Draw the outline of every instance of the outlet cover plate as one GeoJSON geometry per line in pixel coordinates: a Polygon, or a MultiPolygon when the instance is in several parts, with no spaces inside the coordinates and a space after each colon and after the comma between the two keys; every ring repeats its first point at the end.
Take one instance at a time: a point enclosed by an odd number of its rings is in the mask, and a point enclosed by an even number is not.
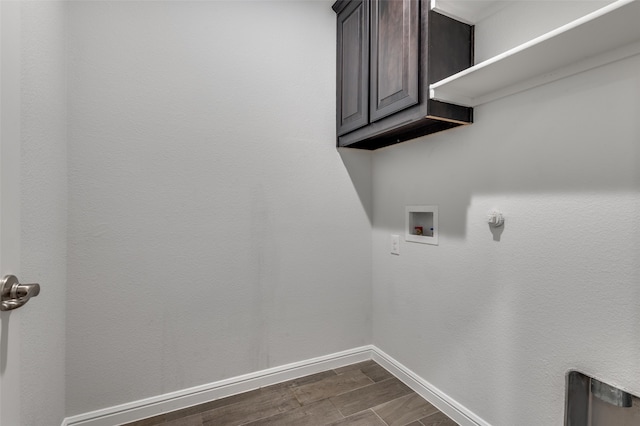
{"type": "Polygon", "coordinates": [[[391,235],[391,245],[390,250],[391,254],[398,255],[400,255],[400,240],[399,235],[391,235]]]}

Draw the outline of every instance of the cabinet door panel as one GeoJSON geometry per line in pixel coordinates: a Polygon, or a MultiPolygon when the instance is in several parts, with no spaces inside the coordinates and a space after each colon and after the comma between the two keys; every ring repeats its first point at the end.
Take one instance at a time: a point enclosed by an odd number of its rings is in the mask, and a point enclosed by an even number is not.
{"type": "Polygon", "coordinates": [[[368,124],[369,95],[368,97],[369,76],[369,1],[352,1],[338,16],[338,24],[337,43],[338,47],[337,66],[338,75],[337,82],[337,130],[339,136],[368,124]]]}
{"type": "Polygon", "coordinates": [[[371,4],[372,9],[371,28],[371,93],[370,110],[371,122],[379,119],[418,103],[419,99],[419,15],[418,0],[373,0],[371,4]]]}

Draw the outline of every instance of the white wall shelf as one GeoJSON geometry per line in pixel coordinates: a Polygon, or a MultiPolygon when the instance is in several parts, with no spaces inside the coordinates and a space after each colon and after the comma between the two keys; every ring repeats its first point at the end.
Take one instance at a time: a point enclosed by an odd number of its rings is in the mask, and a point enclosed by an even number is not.
{"type": "Polygon", "coordinates": [[[430,85],[430,97],[436,100],[473,107],[603,65],[635,55],[640,53],[640,0],[619,0],[598,10],[454,75],[430,85]]]}

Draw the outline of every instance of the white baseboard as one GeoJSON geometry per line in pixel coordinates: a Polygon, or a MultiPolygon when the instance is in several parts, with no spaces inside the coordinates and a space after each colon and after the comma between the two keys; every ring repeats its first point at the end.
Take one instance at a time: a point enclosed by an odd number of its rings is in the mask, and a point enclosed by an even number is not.
{"type": "Polygon", "coordinates": [[[372,347],[368,346],[361,347],[303,361],[289,364],[186,389],[157,396],[65,418],[61,426],[112,426],[135,421],[207,402],[316,373],[371,359],[372,347]]]}
{"type": "Polygon", "coordinates": [[[418,394],[456,422],[461,426],[491,426],[485,421],[468,409],[428,382],[378,348],[374,346],[372,348],[372,359],[375,361],[408,386],[418,394]]]}
{"type": "Polygon", "coordinates": [[[490,426],[489,424],[379,349],[371,345],[361,347],[265,370],[140,400],[65,418],[60,426],[113,426],[131,422],[181,409],[297,378],[367,360],[373,359],[412,389],[462,426],[490,426]]]}

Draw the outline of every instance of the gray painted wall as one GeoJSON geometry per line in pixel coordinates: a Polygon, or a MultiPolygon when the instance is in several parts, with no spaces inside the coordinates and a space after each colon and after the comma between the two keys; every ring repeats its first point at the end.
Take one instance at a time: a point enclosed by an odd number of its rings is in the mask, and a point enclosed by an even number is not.
{"type": "Polygon", "coordinates": [[[45,425],[60,424],[65,416],[65,312],[67,279],[66,272],[67,219],[66,84],[66,3],[57,1],[23,1],[21,11],[22,95],[21,226],[21,281],[42,283],[42,293],[21,311],[21,419],[23,425],[45,425]]]}
{"type": "MultiPolygon", "coordinates": [[[[640,243],[640,149],[640,57],[634,57],[478,107],[475,111],[475,124],[378,151],[374,154],[373,309],[373,343],[467,408],[494,425],[540,425],[563,424],[565,373],[573,367],[640,394],[640,345],[636,336],[640,325],[640,243]],[[404,205],[434,204],[439,206],[439,247],[401,241],[401,256],[390,255],[389,235],[404,232],[404,205]],[[501,209],[506,218],[504,229],[492,233],[485,218],[491,209],[501,209]]],[[[507,30],[495,26],[494,31],[508,36],[507,30]]],[[[487,52],[496,46],[484,46],[487,52]]]]}
{"type": "MultiPolygon", "coordinates": [[[[335,146],[335,15],[327,2],[142,2],[70,2],[69,7],[69,278],[67,314],[67,412],[68,416],[360,346],[371,342],[371,226],[365,209],[335,146]]],[[[369,156],[354,161],[368,163],[369,156]]]]}
{"type": "MultiPolygon", "coordinates": [[[[635,285],[640,277],[639,166],[640,58],[632,58],[476,108],[476,124],[379,150],[373,154],[334,149],[334,108],[335,20],[327,2],[238,3],[226,2],[69,2],[68,19],[62,4],[25,2],[23,8],[23,66],[22,269],[25,279],[46,283],[41,296],[52,302],[24,323],[23,355],[38,367],[22,371],[23,401],[41,400],[39,411],[22,410],[26,424],[57,424],[63,414],[72,415],[362,345],[372,342],[491,424],[559,424],[562,418],[565,371],[576,367],[640,394],[638,341],[640,294],[635,285]],[[440,246],[401,243],[401,256],[389,255],[389,234],[403,232],[405,204],[439,204],[440,246]],[[485,221],[487,211],[499,207],[508,220],[501,234],[492,233],[485,221]],[[66,264],[70,267],[65,299],[66,264]],[[69,208],[67,227],[67,168],[69,208]]],[[[484,38],[489,21],[498,34],[510,34],[497,15],[478,28],[479,50],[488,57],[516,40],[484,38]]],[[[519,27],[518,37],[538,30],[519,27]]],[[[551,18],[572,16],[569,8],[551,18]]]]}

